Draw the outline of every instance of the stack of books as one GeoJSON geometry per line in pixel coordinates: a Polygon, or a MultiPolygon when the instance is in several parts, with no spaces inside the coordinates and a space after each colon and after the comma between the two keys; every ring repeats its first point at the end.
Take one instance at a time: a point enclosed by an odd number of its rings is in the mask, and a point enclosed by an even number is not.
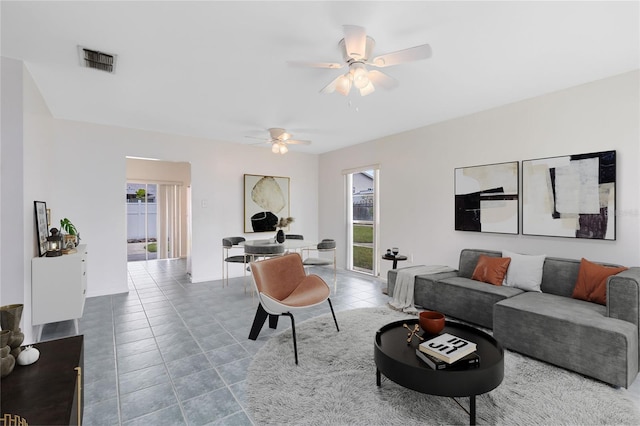
{"type": "Polygon", "coordinates": [[[479,366],[480,362],[480,358],[476,351],[476,344],[448,333],[445,333],[420,344],[415,354],[426,364],[430,367],[437,370],[446,369],[460,369],[475,368],[479,366]]]}

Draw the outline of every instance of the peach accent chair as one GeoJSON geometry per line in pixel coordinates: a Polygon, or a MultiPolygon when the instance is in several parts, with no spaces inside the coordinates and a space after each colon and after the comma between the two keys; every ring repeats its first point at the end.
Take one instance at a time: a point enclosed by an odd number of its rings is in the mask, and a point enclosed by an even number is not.
{"type": "Polygon", "coordinates": [[[295,359],[295,363],[298,364],[297,344],[293,312],[312,307],[328,301],[337,331],[340,331],[330,299],[330,288],[322,278],[314,274],[306,275],[301,256],[297,253],[291,253],[286,255],[250,263],[253,279],[258,295],[259,303],[249,336],[250,340],[256,340],[268,316],[271,329],[276,329],[279,316],[285,315],[290,317],[291,321],[295,359]]]}

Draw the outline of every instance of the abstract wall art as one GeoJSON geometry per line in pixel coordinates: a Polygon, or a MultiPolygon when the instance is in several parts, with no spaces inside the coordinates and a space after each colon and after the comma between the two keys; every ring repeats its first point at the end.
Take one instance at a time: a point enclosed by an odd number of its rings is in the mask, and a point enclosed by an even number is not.
{"type": "Polygon", "coordinates": [[[522,161],[523,177],[523,234],[528,235],[551,236],[592,239],[615,240],[616,160],[616,151],[605,151],[592,153],[528,160],[522,161]]]}
{"type": "Polygon", "coordinates": [[[290,204],[289,201],[289,187],[290,179],[286,177],[265,176],[244,174],[244,233],[263,232],[271,232],[276,230],[276,226],[280,217],[289,217],[290,204]]]}
{"type": "Polygon", "coordinates": [[[460,168],[455,169],[455,230],[512,234],[518,234],[519,230],[518,204],[519,196],[519,175],[518,162],[511,162],[460,168]]]}

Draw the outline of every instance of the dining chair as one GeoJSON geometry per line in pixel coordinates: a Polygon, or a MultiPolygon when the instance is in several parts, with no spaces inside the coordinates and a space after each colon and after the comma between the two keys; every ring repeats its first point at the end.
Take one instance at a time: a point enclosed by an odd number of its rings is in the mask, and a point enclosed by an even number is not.
{"type": "Polygon", "coordinates": [[[307,257],[304,258],[303,265],[308,266],[325,266],[333,264],[334,276],[334,289],[337,289],[337,276],[336,253],[336,242],[332,239],[324,239],[314,248],[306,248],[303,250],[307,252],[307,257]],[[318,256],[314,257],[309,256],[310,250],[314,250],[318,252],[318,256]],[[332,257],[321,256],[321,253],[332,253],[332,257]]]}
{"type": "Polygon", "coordinates": [[[283,315],[290,317],[291,322],[295,361],[298,365],[298,357],[295,324],[293,313],[316,306],[327,300],[338,332],[339,328],[330,297],[330,288],[322,278],[314,274],[307,275],[303,265],[301,256],[297,253],[291,253],[285,255],[264,260],[250,263],[254,284],[258,295],[259,303],[249,335],[249,339],[256,340],[267,318],[269,318],[269,327],[273,329],[277,328],[278,318],[283,315]]]}
{"type": "MultiPolygon", "coordinates": [[[[245,254],[239,255],[229,255],[230,250],[239,248],[243,248],[239,244],[245,241],[245,237],[227,237],[222,239],[223,257],[222,255],[223,279],[223,286],[228,285],[229,273],[229,263],[241,263],[243,266],[245,281],[246,281],[246,265],[250,262],[251,258],[245,254]]],[[[246,291],[246,283],[245,284],[245,293],[246,291]]]]}

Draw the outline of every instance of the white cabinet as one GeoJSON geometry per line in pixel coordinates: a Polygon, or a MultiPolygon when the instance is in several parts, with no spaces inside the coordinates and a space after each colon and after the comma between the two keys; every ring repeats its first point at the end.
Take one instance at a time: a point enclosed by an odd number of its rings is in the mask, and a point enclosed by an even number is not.
{"type": "Polygon", "coordinates": [[[82,317],[84,308],[87,282],[87,257],[88,253],[86,245],[78,245],[76,253],[53,257],[41,257],[32,259],[32,325],[40,325],[37,341],[40,340],[43,325],[49,323],[70,320],[75,320],[76,333],[78,334],[78,319],[82,317]]]}

